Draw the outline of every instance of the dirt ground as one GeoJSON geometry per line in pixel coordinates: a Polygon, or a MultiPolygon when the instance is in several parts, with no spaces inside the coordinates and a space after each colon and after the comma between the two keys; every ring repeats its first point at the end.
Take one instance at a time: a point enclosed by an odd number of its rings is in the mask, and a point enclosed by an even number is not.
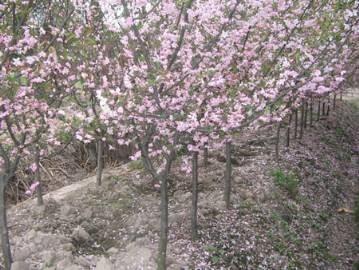
{"type": "MultiPolygon", "coordinates": [[[[170,179],[170,216],[168,269],[336,269],[353,269],[354,262],[359,261],[358,231],[352,213],[355,198],[359,195],[359,93],[347,97],[345,103],[339,102],[336,110],[306,129],[302,140],[293,140],[289,149],[285,147],[285,128],[282,133],[279,163],[274,160],[274,128],[268,127],[256,133],[239,134],[234,143],[233,158],[234,156],[232,206],[230,210],[225,209],[223,199],[223,179],[225,167],[221,153],[211,153],[209,167],[200,166],[199,201],[199,239],[193,243],[190,239],[190,212],[191,200],[190,177],[184,176],[176,165],[170,179]]],[[[38,208],[33,200],[29,200],[11,208],[8,213],[14,259],[19,269],[73,270],[90,269],[104,270],[139,269],[154,269],[159,227],[159,194],[151,189],[151,180],[137,163],[128,164],[106,170],[103,186],[97,189],[94,176],[47,194],[45,207],[38,208]]]]}

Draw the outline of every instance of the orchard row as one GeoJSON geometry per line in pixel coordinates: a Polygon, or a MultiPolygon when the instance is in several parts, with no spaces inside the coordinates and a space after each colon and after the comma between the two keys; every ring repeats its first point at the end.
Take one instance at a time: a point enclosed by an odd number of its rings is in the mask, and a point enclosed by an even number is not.
{"type": "MultiPolygon", "coordinates": [[[[199,153],[224,148],[230,154],[232,136],[247,128],[256,128],[269,123],[279,123],[287,119],[298,122],[298,110],[304,110],[313,118],[313,100],[340,95],[346,83],[357,70],[359,29],[358,24],[358,3],[353,0],[292,1],[278,0],[153,0],[149,1],[139,0],[69,0],[65,1],[12,0],[0,5],[0,216],[1,241],[6,270],[10,269],[11,255],[6,220],[5,189],[25,156],[35,161],[30,167],[37,179],[29,192],[37,191],[39,204],[43,204],[39,169],[41,161],[59,153],[69,145],[77,141],[97,144],[97,183],[101,185],[104,146],[116,149],[123,145],[132,145],[135,149],[132,159],[142,159],[148,173],[161,184],[161,225],[158,260],[158,269],[165,269],[168,226],[168,206],[167,179],[178,152],[184,149],[192,154],[195,168],[199,153]]],[[[230,168],[227,168],[225,194],[226,205],[230,205],[230,168]]],[[[191,173],[190,157],[183,157],[183,170],[191,173]]],[[[193,237],[196,237],[196,211],[192,213],[193,237]]],[[[192,203],[196,209],[197,199],[195,195],[192,203]]],[[[196,170],[192,170],[193,178],[197,179],[196,170]]],[[[194,180],[194,194],[197,184],[194,180]]]]}

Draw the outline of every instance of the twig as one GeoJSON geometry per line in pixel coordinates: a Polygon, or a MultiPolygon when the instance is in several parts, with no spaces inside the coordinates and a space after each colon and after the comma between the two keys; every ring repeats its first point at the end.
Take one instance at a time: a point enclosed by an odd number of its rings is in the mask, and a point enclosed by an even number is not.
{"type": "Polygon", "coordinates": [[[51,179],[53,179],[53,174],[50,173],[42,164],[41,162],[40,165],[40,166],[51,179]]]}

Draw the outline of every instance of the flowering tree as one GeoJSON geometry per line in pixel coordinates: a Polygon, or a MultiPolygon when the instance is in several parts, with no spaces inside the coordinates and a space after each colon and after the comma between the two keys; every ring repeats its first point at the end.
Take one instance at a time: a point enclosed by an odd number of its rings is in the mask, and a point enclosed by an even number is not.
{"type": "Polygon", "coordinates": [[[118,69],[120,59],[115,57],[118,50],[116,42],[113,41],[113,34],[106,29],[103,24],[103,16],[98,5],[92,5],[77,3],[76,8],[77,18],[79,25],[85,17],[86,22],[81,27],[74,29],[75,33],[72,39],[72,54],[73,62],[77,64],[76,68],[77,74],[73,76],[75,83],[71,91],[71,95],[75,103],[76,117],[79,121],[80,127],[76,135],[76,139],[87,144],[94,142],[97,147],[97,184],[101,185],[104,146],[108,146],[113,149],[117,145],[116,140],[114,117],[117,113],[110,110],[108,97],[107,96],[118,91],[118,85],[119,77],[123,73],[118,69]]]}
{"type": "Polygon", "coordinates": [[[226,29],[240,2],[230,1],[225,5],[220,5],[215,1],[202,2],[190,1],[179,3],[168,1],[158,2],[150,4],[145,1],[128,2],[102,1],[100,3],[107,19],[106,23],[115,31],[119,33],[119,46],[122,50],[120,56],[123,60],[118,72],[122,77],[119,87],[121,91],[110,94],[109,98],[118,102],[109,103],[117,113],[117,121],[118,131],[122,133],[121,140],[124,140],[126,132],[134,135],[129,139],[138,146],[138,152],[133,158],[142,157],[146,168],[161,184],[161,227],[158,263],[160,269],[165,269],[168,223],[168,206],[167,181],[171,167],[181,143],[185,144],[193,138],[187,138],[187,131],[197,129],[196,113],[192,111],[198,103],[195,94],[199,91],[199,87],[205,79],[208,85],[216,74],[206,74],[206,68],[216,63],[216,57],[212,58],[212,50],[218,41],[222,33],[226,29]],[[212,10],[211,14],[204,10],[212,10]]]}
{"type": "MultiPolygon", "coordinates": [[[[347,17],[353,17],[353,3],[302,1],[298,2],[272,1],[200,1],[121,1],[103,0],[98,2],[105,15],[104,20],[108,28],[118,34],[118,56],[122,61],[115,71],[121,75],[117,83],[119,91],[103,91],[110,108],[115,112],[117,119],[112,119],[117,127],[121,142],[136,142],[139,151],[133,158],[142,157],[146,168],[161,184],[161,227],[158,262],[159,269],[165,268],[168,211],[167,180],[172,164],[181,145],[185,145],[189,151],[198,152],[206,145],[217,146],[226,145],[229,154],[231,135],[246,126],[281,120],[307,96],[302,94],[313,88],[313,79],[318,93],[325,93],[330,88],[320,84],[322,71],[315,71],[326,67],[327,58],[340,48],[345,39],[338,36],[343,30],[337,23],[343,21],[341,16],[347,12],[347,17]],[[129,139],[125,139],[128,133],[133,134],[129,139]]],[[[226,180],[226,201],[229,206],[230,182],[230,169],[229,162],[226,180]]],[[[332,75],[333,80],[339,81],[338,76],[332,75]]]]}
{"type": "MultiPolygon", "coordinates": [[[[5,192],[6,186],[14,175],[21,160],[24,156],[30,156],[33,150],[36,161],[32,168],[39,178],[39,160],[47,151],[50,144],[55,145],[60,144],[59,137],[61,132],[56,129],[59,115],[56,110],[62,103],[69,83],[61,81],[69,74],[69,65],[64,58],[60,59],[57,54],[65,50],[61,45],[64,40],[64,29],[72,16],[69,3],[22,1],[9,1],[6,5],[0,4],[1,15],[0,56],[0,81],[1,85],[0,106],[0,210],[1,219],[0,226],[2,247],[6,270],[10,269],[12,260],[11,256],[6,219],[5,192]],[[55,18],[51,12],[59,12],[60,16],[55,18]]],[[[38,187],[39,203],[42,203],[41,190],[39,185],[34,183],[33,188],[38,187]]],[[[65,126],[61,126],[64,133],[69,128],[65,126]]]]}
{"type": "MultiPolygon", "coordinates": [[[[35,152],[35,163],[32,167],[38,178],[40,159],[52,152],[53,146],[67,141],[76,126],[76,139],[85,143],[95,142],[97,146],[97,183],[101,184],[103,161],[103,147],[105,143],[134,144],[137,150],[132,159],[141,158],[147,170],[161,186],[161,224],[158,259],[158,269],[166,269],[168,222],[168,178],[174,161],[179,151],[184,148],[192,153],[193,194],[192,235],[195,240],[197,233],[197,211],[198,153],[208,148],[218,150],[226,146],[225,205],[230,207],[231,179],[231,140],[246,127],[257,127],[267,123],[280,122],[302,107],[301,136],[305,122],[305,106],[312,97],[324,97],[341,86],[353,54],[351,43],[359,36],[354,2],[339,0],[332,1],[234,0],[171,0],[145,1],[141,0],[55,1],[30,1],[12,1],[0,7],[2,22],[0,39],[1,55],[0,78],[3,92],[0,97],[0,164],[2,168],[0,186],[3,194],[6,185],[14,174],[21,156],[35,152]]],[[[1,225],[6,266],[10,268],[11,258],[7,235],[4,196],[1,196],[0,214],[4,217],[1,225]]],[[[184,170],[192,171],[184,158],[184,170]]],[[[299,116],[295,113],[296,124],[299,116]]]]}

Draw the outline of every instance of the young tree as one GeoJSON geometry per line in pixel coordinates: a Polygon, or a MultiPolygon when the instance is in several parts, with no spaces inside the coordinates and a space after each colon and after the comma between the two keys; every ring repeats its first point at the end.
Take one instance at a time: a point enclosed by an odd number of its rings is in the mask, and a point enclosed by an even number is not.
{"type": "Polygon", "coordinates": [[[117,71],[122,77],[119,83],[119,92],[110,93],[107,104],[117,112],[117,128],[122,138],[129,131],[139,150],[135,157],[142,156],[145,166],[152,176],[161,183],[161,227],[158,262],[158,269],[165,269],[168,223],[168,207],[167,180],[180,143],[184,143],[190,151],[197,151],[213,140],[223,144],[234,131],[241,130],[244,126],[273,121],[280,122],[294,108],[298,108],[300,100],[306,100],[306,92],[318,89],[317,93],[326,93],[330,88],[321,82],[331,80],[324,70],[325,78],[321,70],[340,61],[328,61],[332,52],[340,52],[346,37],[338,37],[338,43],[331,43],[341,30],[331,15],[352,10],[353,6],[349,4],[337,10],[336,4],[330,5],[313,1],[304,1],[289,3],[281,1],[274,2],[236,1],[160,1],[156,2],[138,1],[98,1],[104,13],[105,22],[110,29],[119,34],[118,48],[121,61],[117,71]]]}
{"type": "MultiPolygon", "coordinates": [[[[40,146],[45,137],[50,138],[50,123],[57,120],[53,109],[60,103],[64,94],[63,90],[59,91],[57,81],[65,77],[68,71],[66,59],[58,59],[56,44],[63,42],[63,31],[71,17],[70,2],[62,3],[47,1],[10,1],[5,4],[0,4],[1,20],[0,27],[2,32],[0,36],[0,82],[1,86],[0,103],[0,221],[0,229],[5,266],[6,270],[10,269],[12,260],[6,219],[5,190],[7,185],[15,175],[17,168],[23,157],[31,155],[30,149],[34,146],[36,163],[38,164],[41,154],[40,146]],[[59,11],[58,16],[53,16],[55,11],[59,11]]],[[[33,170],[38,173],[38,167],[33,170]]]]}

